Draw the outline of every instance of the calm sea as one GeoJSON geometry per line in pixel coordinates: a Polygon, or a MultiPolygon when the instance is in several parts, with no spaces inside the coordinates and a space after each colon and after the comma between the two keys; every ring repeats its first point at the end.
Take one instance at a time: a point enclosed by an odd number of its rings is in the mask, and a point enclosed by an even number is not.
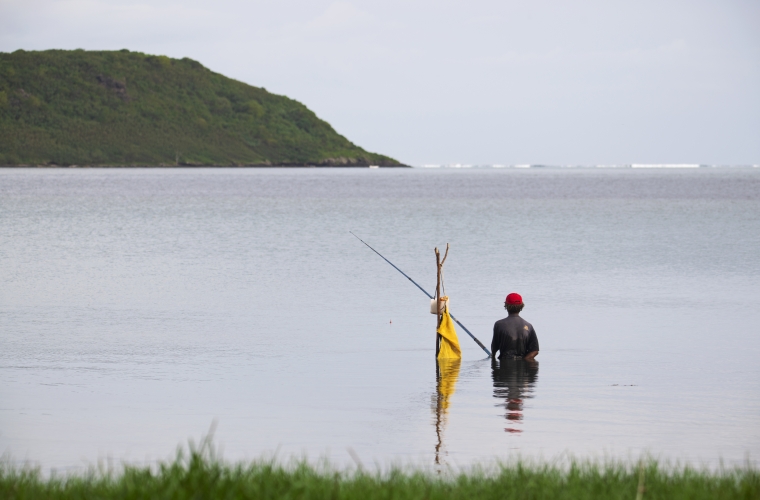
{"type": "Polygon", "coordinates": [[[398,463],[466,465],[495,458],[567,456],[636,459],[644,452],[667,460],[704,464],[756,462],[760,453],[760,169],[530,169],[0,169],[0,450],[7,460],[74,469],[108,458],[142,463],[172,457],[177,446],[199,438],[217,421],[215,441],[227,459],[305,456],[351,465],[350,448],[366,465],[398,463]],[[435,317],[429,313],[429,298],[348,233],[351,229],[430,291],[435,287],[435,248],[451,244],[444,276],[453,314],[487,345],[507,292],[521,292],[527,304],[522,315],[535,326],[541,347],[537,365],[494,365],[460,328],[463,361],[439,369],[434,358],[435,317]]]}

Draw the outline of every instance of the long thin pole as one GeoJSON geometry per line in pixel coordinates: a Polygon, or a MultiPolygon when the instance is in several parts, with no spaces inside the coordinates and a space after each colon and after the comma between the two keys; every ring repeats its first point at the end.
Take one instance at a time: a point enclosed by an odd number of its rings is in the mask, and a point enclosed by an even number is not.
{"type": "Polygon", "coordinates": [[[382,255],[356,235],[352,231],[348,231],[374,252],[404,276],[431,299],[435,298],[424,289],[416,282],[397,267],[382,255]]]}
{"type": "MultiPolygon", "coordinates": [[[[384,260],[405,277],[431,299],[435,298],[405,273],[387,259],[368,244],[352,232],[348,231],[354,236],[384,260]]],[[[452,315],[450,314],[451,317],[490,357],[491,353],[467,328],[452,315]]]]}

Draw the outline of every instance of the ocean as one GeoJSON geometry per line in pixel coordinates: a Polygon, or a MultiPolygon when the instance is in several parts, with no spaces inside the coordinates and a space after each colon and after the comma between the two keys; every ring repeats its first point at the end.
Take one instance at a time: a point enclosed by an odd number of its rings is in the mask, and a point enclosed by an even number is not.
{"type": "Polygon", "coordinates": [[[459,467],[518,457],[552,459],[564,457],[635,460],[644,454],[667,461],[703,465],[758,463],[760,432],[760,171],[756,168],[225,169],[12,169],[0,169],[0,450],[6,462],[77,471],[105,460],[143,464],[172,458],[178,448],[214,429],[214,442],[224,458],[234,461],[265,457],[326,459],[339,466],[404,464],[459,467]],[[452,313],[488,347],[507,292],[520,292],[526,304],[522,316],[534,325],[541,346],[536,364],[494,362],[458,327],[463,361],[439,367],[435,359],[435,317],[424,294],[348,232],[353,231],[430,292],[435,288],[435,248],[450,247],[443,278],[452,313]]]}

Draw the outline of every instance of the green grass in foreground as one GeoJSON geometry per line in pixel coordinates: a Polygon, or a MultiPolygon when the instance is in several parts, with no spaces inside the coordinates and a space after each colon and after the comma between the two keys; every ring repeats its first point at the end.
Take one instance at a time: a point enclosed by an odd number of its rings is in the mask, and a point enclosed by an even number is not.
{"type": "Polygon", "coordinates": [[[34,499],[299,499],[435,499],[439,498],[490,499],[760,499],[760,471],[750,467],[715,472],[685,467],[664,467],[651,460],[642,468],[621,463],[611,464],[576,462],[566,467],[544,464],[511,463],[471,469],[467,472],[438,474],[420,469],[397,468],[386,472],[338,471],[327,466],[314,466],[303,462],[290,466],[264,461],[232,465],[216,460],[208,453],[196,451],[155,467],[127,467],[120,475],[93,471],[87,474],[46,478],[35,470],[0,467],[0,498],[9,500],[34,499]]]}

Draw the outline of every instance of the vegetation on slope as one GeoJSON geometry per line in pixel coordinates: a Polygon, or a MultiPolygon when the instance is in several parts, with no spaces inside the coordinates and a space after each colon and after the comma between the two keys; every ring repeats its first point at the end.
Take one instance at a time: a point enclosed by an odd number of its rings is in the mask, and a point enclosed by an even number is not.
{"type": "Polygon", "coordinates": [[[37,52],[20,51],[0,54],[0,165],[39,164],[82,165],[400,165],[396,160],[365,151],[334,131],[332,127],[299,102],[217,74],[188,58],[180,60],[127,51],[52,50],[37,52]]]}
{"type": "Polygon", "coordinates": [[[450,471],[439,476],[431,471],[395,469],[385,473],[337,471],[327,466],[317,467],[302,462],[288,468],[269,461],[232,465],[218,461],[209,453],[196,451],[185,457],[180,454],[174,462],[160,464],[156,467],[127,467],[119,474],[93,471],[80,475],[42,477],[39,471],[0,466],[0,497],[8,500],[61,499],[197,499],[358,499],[363,500],[386,499],[602,499],[606,500],[749,499],[760,499],[760,472],[750,467],[715,472],[685,468],[666,468],[652,462],[641,468],[615,464],[574,463],[565,468],[545,464],[527,465],[519,463],[455,474],[450,471]]]}

